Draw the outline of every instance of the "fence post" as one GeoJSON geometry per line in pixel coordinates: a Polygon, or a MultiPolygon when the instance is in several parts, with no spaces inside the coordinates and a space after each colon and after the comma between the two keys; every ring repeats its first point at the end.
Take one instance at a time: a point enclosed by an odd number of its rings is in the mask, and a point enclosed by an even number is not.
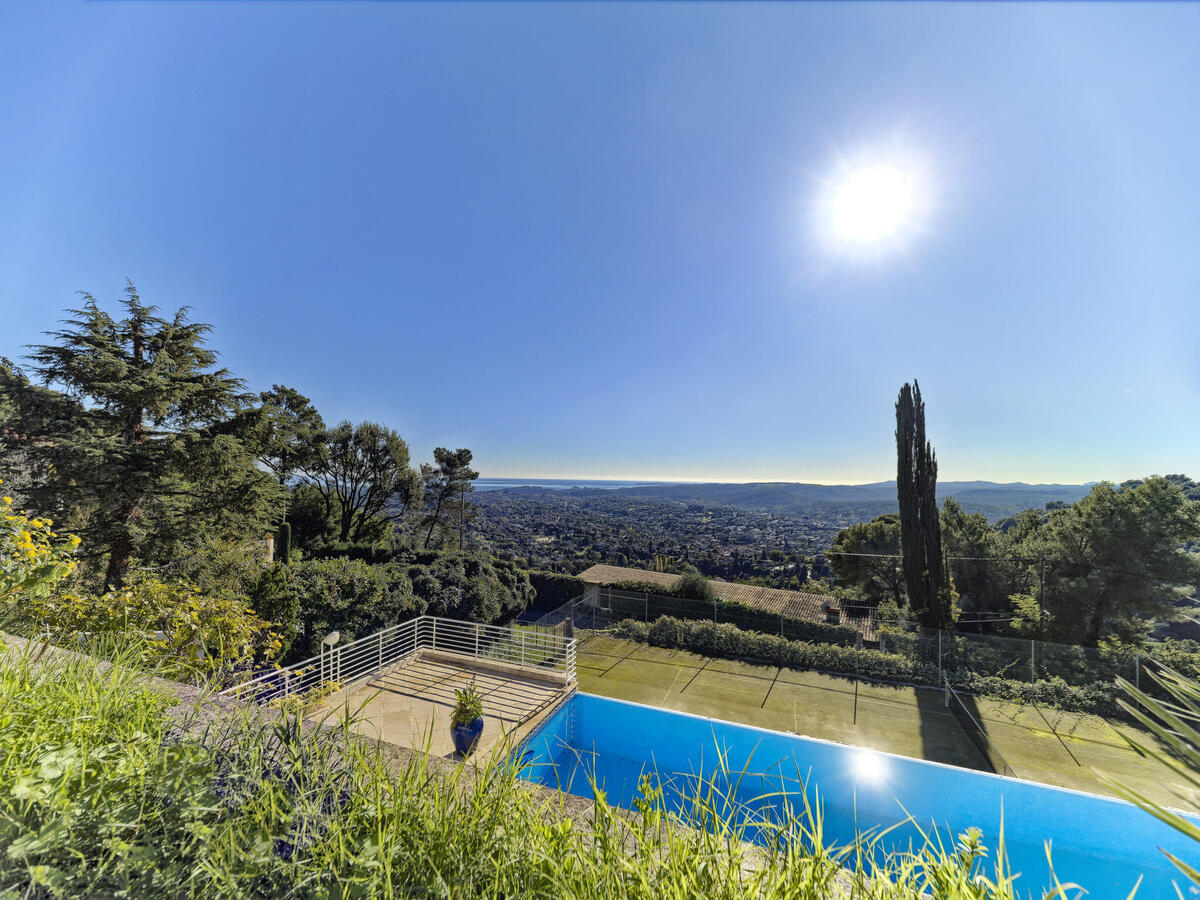
{"type": "Polygon", "coordinates": [[[437,650],[436,641],[437,623],[437,619],[435,616],[432,620],[432,628],[431,649],[437,650]]]}
{"type": "Polygon", "coordinates": [[[382,671],[383,665],[383,636],[384,632],[381,630],[378,634],[378,667],[380,671],[382,671]]]}
{"type": "Polygon", "coordinates": [[[477,659],[479,655],[480,624],[477,621],[474,628],[475,635],[475,645],[474,654],[477,659]]]}
{"type": "Polygon", "coordinates": [[[521,635],[521,665],[524,666],[526,661],[526,637],[523,632],[521,635]]]}

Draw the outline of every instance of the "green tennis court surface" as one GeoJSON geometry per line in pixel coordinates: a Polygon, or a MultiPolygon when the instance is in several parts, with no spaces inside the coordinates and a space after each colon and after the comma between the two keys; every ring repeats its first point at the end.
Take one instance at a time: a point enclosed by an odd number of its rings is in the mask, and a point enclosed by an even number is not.
{"type": "MultiPolygon", "coordinates": [[[[685,651],[662,649],[601,634],[581,635],[578,653],[579,688],[586,692],[960,766],[987,769],[983,756],[945,704],[941,690],[887,686],[816,673],[705,657],[685,651]]],[[[1156,800],[1177,807],[1187,805],[1171,792],[1177,777],[1166,765],[1140,757],[1124,743],[1119,731],[1134,732],[1130,726],[1048,708],[977,698],[973,712],[990,739],[1020,778],[1098,793],[1115,794],[1096,771],[1107,773],[1156,800]]]]}

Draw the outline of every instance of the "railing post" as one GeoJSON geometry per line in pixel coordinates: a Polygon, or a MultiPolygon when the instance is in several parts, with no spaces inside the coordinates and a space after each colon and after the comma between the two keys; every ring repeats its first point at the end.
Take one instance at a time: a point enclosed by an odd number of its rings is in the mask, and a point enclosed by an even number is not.
{"type": "Polygon", "coordinates": [[[526,658],[525,643],[525,635],[523,632],[521,635],[521,665],[524,666],[526,658]]]}
{"type": "Polygon", "coordinates": [[[474,630],[475,634],[475,644],[474,655],[477,659],[479,655],[480,623],[476,622],[474,630]]]}
{"type": "Polygon", "coordinates": [[[433,616],[432,623],[432,630],[431,649],[437,650],[437,618],[433,616]]]}
{"type": "Polygon", "coordinates": [[[383,668],[383,637],[384,633],[382,629],[378,634],[378,667],[381,672],[383,668]]]}

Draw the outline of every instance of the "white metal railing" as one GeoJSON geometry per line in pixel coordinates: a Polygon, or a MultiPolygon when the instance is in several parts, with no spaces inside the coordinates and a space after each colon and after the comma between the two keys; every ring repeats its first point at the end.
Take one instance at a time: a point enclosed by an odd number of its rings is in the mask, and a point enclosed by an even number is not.
{"type": "Polygon", "coordinates": [[[536,630],[469,622],[425,615],[384,629],[374,634],[343,645],[324,648],[320,654],[287,667],[267,672],[221,691],[222,696],[265,702],[318,689],[339,689],[377,674],[422,650],[432,650],[544,669],[561,674],[565,687],[576,680],[576,639],[536,630]]]}

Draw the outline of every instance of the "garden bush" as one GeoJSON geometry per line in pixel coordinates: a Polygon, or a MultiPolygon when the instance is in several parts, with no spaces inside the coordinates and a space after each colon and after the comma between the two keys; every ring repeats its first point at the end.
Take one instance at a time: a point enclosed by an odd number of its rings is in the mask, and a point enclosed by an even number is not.
{"type": "Polygon", "coordinates": [[[300,631],[289,658],[297,659],[318,654],[321,640],[331,631],[340,631],[343,643],[367,636],[383,628],[423,614],[490,623],[510,618],[525,608],[532,598],[533,591],[527,574],[510,561],[476,553],[406,551],[387,563],[373,564],[350,558],[308,559],[289,567],[299,608],[300,631]]]}
{"type": "Polygon", "coordinates": [[[371,565],[360,560],[332,558],[305,560],[290,567],[299,611],[299,631],[288,658],[299,659],[318,654],[322,639],[332,631],[340,631],[344,643],[369,635],[383,628],[424,613],[428,602],[414,594],[414,586],[404,568],[395,564],[371,565]]]}
{"type": "Polygon", "coordinates": [[[52,530],[52,521],[44,518],[29,518],[14,508],[12,497],[6,496],[0,498],[0,602],[44,595],[75,568],[74,554],[80,539],[75,536],[60,537],[52,530]]]}
{"type": "Polygon", "coordinates": [[[139,576],[123,588],[97,595],[60,594],[26,598],[14,612],[8,625],[29,634],[48,634],[54,643],[88,647],[106,638],[118,638],[136,650],[135,657],[141,664],[155,667],[175,677],[221,683],[235,671],[278,657],[281,645],[269,622],[256,615],[245,599],[227,594],[206,594],[189,585],[139,576]]]}
{"type": "Polygon", "coordinates": [[[397,557],[397,564],[402,564],[412,583],[414,593],[425,602],[429,614],[486,623],[492,623],[509,619],[524,610],[533,599],[533,590],[527,573],[510,560],[470,551],[462,552],[410,551],[407,557],[397,557]]]}

